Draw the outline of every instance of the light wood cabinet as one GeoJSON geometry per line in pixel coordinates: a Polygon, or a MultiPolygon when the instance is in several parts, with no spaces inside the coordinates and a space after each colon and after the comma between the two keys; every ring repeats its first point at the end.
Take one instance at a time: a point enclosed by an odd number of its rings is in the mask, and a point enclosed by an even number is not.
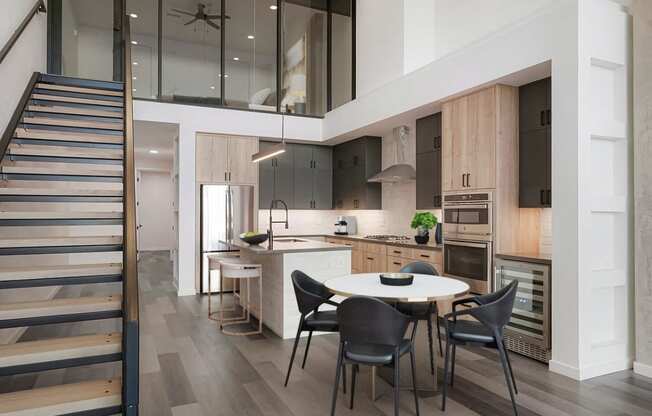
{"type": "Polygon", "coordinates": [[[498,85],[456,99],[443,104],[442,110],[443,130],[442,153],[442,183],[444,191],[456,191],[480,189],[494,189],[496,185],[496,143],[501,121],[505,118],[503,112],[507,110],[506,106],[500,106],[498,90],[502,88],[512,88],[498,85]]]}
{"type": "Polygon", "coordinates": [[[387,272],[394,273],[400,272],[402,268],[411,262],[412,260],[399,257],[387,256],[387,264],[386,268],[387,272]]]}
{"type": "Polygon", "coordinates": [[[258,139],[254,137],[233,136],[199,133],[196,137],[196,182],[210,183],[256,184],[258,179],[258,168],[251,160],[252,155],[258,151],[258,139]]]}
{"type": "Polygon", "coordinates": [[[363,273],[378,273],[386,271],[386,255],[377,253],[364,252],[363,259],[363,273]]]}

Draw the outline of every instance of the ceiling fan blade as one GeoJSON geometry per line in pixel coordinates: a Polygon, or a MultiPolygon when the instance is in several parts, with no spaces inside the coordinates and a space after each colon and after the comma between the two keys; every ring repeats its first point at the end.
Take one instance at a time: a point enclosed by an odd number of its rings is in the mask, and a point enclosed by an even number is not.
{"type": "Polygon", "coordinates": [[[209,20],[205,20],[206,24],[218,30],[220,30],[220,26],[216,24],[209,20]]]}
{"type": "Polygon", "coordinates": [[[195,18],[190,21],[184,24],[186,26],[194,23],[198,20],[200,19],[195,18]]]}
{"type": "MultiPolygon", "coordinates": [[[[209,14],[211,15],[206,15],[206,18],[213,19],[217,19],[222,17],[222,15],[220,14],[209,14]]],[[[230,16],[226,15],[225,14],[225,19],[230,19],[230,16]]]]}
{"type": "Polygon", "coordinates": [[[171,9],[171,10],[178,13],[193,17],[195,17],[196,13],[194,13],[178,9],[174,8],[171,9]]]}

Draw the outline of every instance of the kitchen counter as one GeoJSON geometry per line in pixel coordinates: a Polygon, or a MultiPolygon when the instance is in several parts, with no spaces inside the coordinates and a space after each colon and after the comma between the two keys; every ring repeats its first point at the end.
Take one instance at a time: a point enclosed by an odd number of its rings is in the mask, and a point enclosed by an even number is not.
{"type": "Polygon", "coordinates": [[[259,245],[250,245],[240,241],[234,244],[243,250],[262,255],[267,255],[283,253],[314,252],[327,251],[352,250],[347,246],[317,241],[306,238],[301,238],[294,236],[278,236],[274,238],[274,246],[272,250],[268,250],[268,241],[259,245]]]}
{"type": "Polygon", "coordinates": [[[426,244],[417,244],[414,239],[397,241],[389,240],[390,241],[385,240],[371,239],[361,235],[347,235],[325,234],[315,234],[311,235],[304,235],[282,236],[285,237],[292,237],[303,238],[318,237],[339,238],[347,240],[360,241],[370,243],[382,244],[391,246],[422,249],[435,251],[442,250],[444,244],[438,244],[433,240],[426,244]]]}
{"type": "Polygon", "coordinates": [[[496,253],[495,257],[506,260],[518,261],[539,264],[552,265],[552,256],[548,254],[538,253],[511,252],[510,252],[496,253]]]}

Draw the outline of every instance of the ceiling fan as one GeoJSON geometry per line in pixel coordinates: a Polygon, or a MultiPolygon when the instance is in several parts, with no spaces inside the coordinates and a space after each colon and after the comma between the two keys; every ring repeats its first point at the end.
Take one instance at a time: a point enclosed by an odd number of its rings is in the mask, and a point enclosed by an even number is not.
{"type": "MultiPolygon", "coordinates": [[[[170,9],[174,12],[192,17],[192,19],[184,24],[186,26],[190,25],[198,21],[205,21],[207,25],[219,30],[220,26],[212,21],[217,20],[222,18],[222,14],[206,14],[205,9],[206,5],[202,3],[197,3],[197,12],[195,13],[187,11],[174,8],[170,9]]],[[[230,19],[230,16],[224,16],[225,19],[230,19]]]]}

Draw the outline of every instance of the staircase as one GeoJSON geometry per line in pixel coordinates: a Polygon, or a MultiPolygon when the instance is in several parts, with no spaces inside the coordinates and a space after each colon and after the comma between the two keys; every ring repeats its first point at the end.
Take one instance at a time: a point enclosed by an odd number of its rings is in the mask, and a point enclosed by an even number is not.
{"type": "Polygon", "coordinates": [[[133,212],[127,212],[133,202],[133,193],[129,194],[128,186],[133,187],[133,142],[129,145],[131,130],[131,101],[123,83],[85,80],[35,73],[0,144],[0,220],[0,290],[77,285],[104,285],[122,282],[120,292],[100,296],[62,297],[0,304],[0,328],[15,328],[112,319],[122,319],[122,333],[105,333],[41,339],[0,346],[0,377],[111,362],[122,362],[122,379],[91,379],[81,382],[0,394],[0,416],[83,415],[137,414],[138,392],[138,312],[134,230],[127,229],[133,222],[133,212]]]}

